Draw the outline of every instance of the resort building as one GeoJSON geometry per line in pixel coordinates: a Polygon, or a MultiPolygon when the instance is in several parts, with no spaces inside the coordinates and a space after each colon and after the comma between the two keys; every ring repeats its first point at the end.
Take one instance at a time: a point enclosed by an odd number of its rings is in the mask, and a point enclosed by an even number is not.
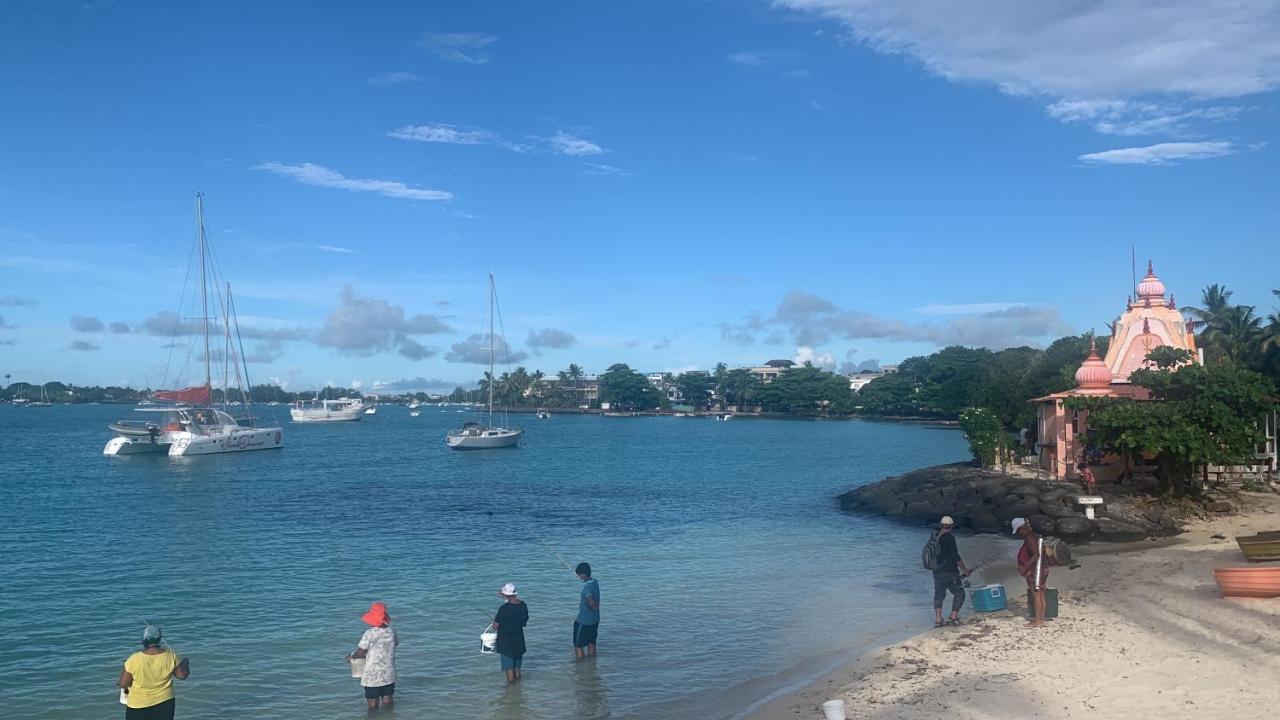
{"type": "Polygon", "coordinates": [[[794,362],[790,360],[780,359],[773,359],[760,366],[746,368],[749,373],[765,384],[769,384],[780,376],[785,371],[795,366],[794,362]]]}

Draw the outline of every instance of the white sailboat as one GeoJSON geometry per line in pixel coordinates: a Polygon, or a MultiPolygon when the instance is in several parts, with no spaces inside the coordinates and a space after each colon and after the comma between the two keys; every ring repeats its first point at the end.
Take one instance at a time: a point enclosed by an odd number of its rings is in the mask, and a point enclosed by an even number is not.
{"type": "Polygon", "coordinates": [[[223,399],[225,404],[232,363],[248,417],[235,419],[223,409],[213,407],[207,260],[211,259],[208,247],[203,216],[202,194],[197,193],[198,237],[200,260],[202,322],[204,341],[204,385],[173,391],[157,391],[154,398],[177,404],[167,407],[136,408],[139,412],[156,413],[157,421],[118,421],[108,426],[118,434],[103,449],[104,455],[165,454],[172,456],[201,455],[283,447],[283,433],[281,427],[257,427],[252,416],[252,402],[248,395],[248,367],[245,363],[234,303],[228,284],[222,310],[224,325],[223,372],[223,399]],[[233,348],[232,338],[233,326],[236,340],[233,348]]]}
{"type": "Polygon", "coordinates": [[[476,422],[465,422],[461,430],[448,432],[445,443],[454,450],[492,449],[518,446],[524,432],[520,428],[512,429],[495,426],[493,422],[493,403],[495,336],[494,331],[494,308],[496,300],[496,290],[493,275],[489,274],[489,377],[488,384],[487,424],[476,422]]]}

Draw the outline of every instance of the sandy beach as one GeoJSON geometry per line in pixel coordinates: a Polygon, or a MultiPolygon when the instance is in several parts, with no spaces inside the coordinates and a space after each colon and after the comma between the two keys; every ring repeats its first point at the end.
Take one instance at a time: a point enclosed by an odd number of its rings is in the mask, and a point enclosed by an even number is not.
{"type": "MultiPolygon", "coordinates": [[[[924,719],[1119,718],[1151,717],[1243,720],[1274,715],[1280,704],[1280,599],[1224,599],[1219,595],[1210,570],[1216,566],[1246,565],[1233,537],[1265,530],[1280,530],[1280,496],[1247,495],[1244,513],[1196,522],[1177,538],[1126,544],[1097,543],[1075,549],[1080,569],[1055,568],[1048,584],[1060,592],[1060,617],[1039,630],[1026,622],[1025,586],[1013,567],[1013,541],[1008,558],[986,572],[986,582],[1003,582],[1009,590],[1009,611],[974,614],[966,602],[965,626],[931,630],[871,652],[800,690],[768,703],[749,716],[754,720],[786,720],[822,718],[821,702],[838,698],[846,700],[848,719],[924,719]]],[[[930,593],[928,578],[921,576],[921,593],[930,593]]]]}

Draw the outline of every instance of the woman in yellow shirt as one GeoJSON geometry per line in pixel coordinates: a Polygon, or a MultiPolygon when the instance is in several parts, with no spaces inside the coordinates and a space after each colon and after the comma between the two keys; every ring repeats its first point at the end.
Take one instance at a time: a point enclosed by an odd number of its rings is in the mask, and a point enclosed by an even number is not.
{"type": "Polygon", "coordinates": [[[189,676],[189,664],[187,658],[179,658],[175,651],[161,646],[161,627],[147,624],[143,632],[143,650],[132,654],[125,663],[118,684],[127,694],[126,720],[173,720],[176,701],[172,685],[172,678],[185,679],[189,676]]]}

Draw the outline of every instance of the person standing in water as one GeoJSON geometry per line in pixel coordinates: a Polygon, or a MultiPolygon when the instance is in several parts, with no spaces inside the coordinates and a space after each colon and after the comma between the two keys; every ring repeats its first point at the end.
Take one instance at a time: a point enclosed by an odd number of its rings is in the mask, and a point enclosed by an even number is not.
{"type": "Polygon", "coordinates": [[[577,658],[594,657],[596,652],[596,643],[600,618],[600,592],[598,582],[592,578],[590,565],[584,561],[576,566],[575,573],[584,584],[580,596],[580,607],[573,626],[575,654],[577,658]]]}
{"type": "Polygon", "coordinates": [[[1044,624],[1046,610],[1045,599],[1045,588],[1048,576],[1048,564],[1041,561],[1041,539],[1034,531],[1029,522],[1023,518],[1016,518],[1011,521],[1013,533],[1022,538],[1023,542],[1019,549],[1017,556],[1018,569],[1026,580],[1028,591],[1032,598],[1033,612],[1032,626],[1038,627],[1044,624]],[[1041,566],[1037,574],[1037,564],[1041,566]]]}
{"type": "Polygon", "coordinates": [[[501,668],[505,672],[508,684],[521,680],[522,662],[526,649],[524,630],[529,618],[527,607],[519,598],[514,583],[505,583],[497,593],[506,600],[495,615],[493,625],[497,633],[496,649],[501,658],[501,668]]]}
{"type": "Polygon", "coordinates": [[[363,621],[371,627],[363,633],[356,650],[347,656],[348,661],[363,658],[365,663],[361,681],[369,712],[378,711],[380,703],[390,710],[394,705],[395,684],[397,679],[395,657],[398,638],[394,629],[390,628],[391,618],[384,603],[376,601],[362,617],[363,621]]]}
{"type": "Polygon", "coordinates": [[[143,650],[133,653],[126,661],[117,684],[126,694],[126,720],[173,720],[176,702],[172,684],[172,678],[185,679],[189,676],[189,663],[187,657],[180,658],[173,649],[161,647],[162,630],[159,626],[149,624],[144,627],[142,638],[143,650]]]}

